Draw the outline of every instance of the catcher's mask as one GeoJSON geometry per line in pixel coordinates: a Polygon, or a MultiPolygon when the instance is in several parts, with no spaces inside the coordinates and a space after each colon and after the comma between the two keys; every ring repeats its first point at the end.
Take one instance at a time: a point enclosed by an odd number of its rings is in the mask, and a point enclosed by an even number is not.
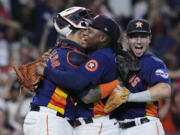
{"type": "Polygon", "coordinates": [[[53,20],[54,26],[55,28],[58,33],[66,37],[67,36],[72,32],[72,29],[86,29],[88,25],[87,21],[86,20],[86,19],[90,19],[93,18],[94,14],[90,10],[83,7],[72,7],[70,8],[69,8],[57,14],[56,17],[55,16],[53,20]]]}

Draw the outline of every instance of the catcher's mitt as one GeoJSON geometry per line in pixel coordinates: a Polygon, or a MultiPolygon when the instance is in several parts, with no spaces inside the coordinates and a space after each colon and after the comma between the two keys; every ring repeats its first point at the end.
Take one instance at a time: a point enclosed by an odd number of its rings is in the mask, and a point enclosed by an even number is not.
{"type": "Polygon", "coordinates": [[[122,104],[126,102],[128,98],[128,96],[130,92],[126,87],[122,87],[118,86],[119,87],[115,88],[109,97],[105,105],[104,110],[105,113],[108,113],[114,110],[122,104]]]}
{"type": "Polygon", "coordinates": [[[35,92],[35,85],[40,81],[41,77],[40,75],[37,75],[35,71],[36,67],[37,64],[42,62],[42,60],[39,60],[26,64],[18,66],[13,66],[13,70],[14,69],[21,84],[25,87],[32,92],[35,92]]]}
{"type": "Polygon", "coordinates": [[[119,76],[121,77],[119,78],[123,81],[124,85],[126,85],[131,77],[141,69],[141,64],[139,59],[130,55],[129,53],[125,51],[121,51],[121,53],[116,56],[117,71],[119,76]]]}

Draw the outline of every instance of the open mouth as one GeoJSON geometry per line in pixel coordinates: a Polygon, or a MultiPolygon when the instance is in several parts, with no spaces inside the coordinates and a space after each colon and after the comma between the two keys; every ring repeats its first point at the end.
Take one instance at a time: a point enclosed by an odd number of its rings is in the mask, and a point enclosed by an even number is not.
{"type": "Polygon", "coordinates": [[[135,49],[143,49],[143,47],[135,47],[135,49]]]}
{"type": "Polygon", "coordinates": [[[134,52],[137,56],[141,56],[143,53],[143,46],[135,46],[135,48],[134,52]]]}

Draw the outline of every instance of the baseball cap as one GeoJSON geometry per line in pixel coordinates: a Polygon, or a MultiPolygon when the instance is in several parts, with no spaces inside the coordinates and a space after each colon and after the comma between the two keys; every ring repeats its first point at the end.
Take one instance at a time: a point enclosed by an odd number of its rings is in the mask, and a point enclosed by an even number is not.
{"type": "Polygon", "coordinates": [[[120,35],[120,29],[119,25],[114,19],[104,15],[100,15],[96,16],[93,20],[90,20],[88,21],[90,26],[94,28],[102,31],[106,33],[111,39],[112,40],[116,42],[119,39],[120,35]]]}
{"type": "Polygon", "coordinates": [[[134,19],[130,21],[127,26],[127,30],[126,30],[128,35],[135,33],[144,33],[151,34],[151,29],[148,21],[144,19],[134,19]]]}

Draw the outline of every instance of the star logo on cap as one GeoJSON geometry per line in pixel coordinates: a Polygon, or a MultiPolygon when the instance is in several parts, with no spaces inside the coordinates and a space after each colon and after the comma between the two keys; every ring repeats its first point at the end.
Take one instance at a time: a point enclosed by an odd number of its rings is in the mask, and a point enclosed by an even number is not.
{"type": "Polygon", "coordinates": [[[142,28],[143,23],[139,21],[136,23],[136,28],[140,28],[138,27],[142,28]]]}

